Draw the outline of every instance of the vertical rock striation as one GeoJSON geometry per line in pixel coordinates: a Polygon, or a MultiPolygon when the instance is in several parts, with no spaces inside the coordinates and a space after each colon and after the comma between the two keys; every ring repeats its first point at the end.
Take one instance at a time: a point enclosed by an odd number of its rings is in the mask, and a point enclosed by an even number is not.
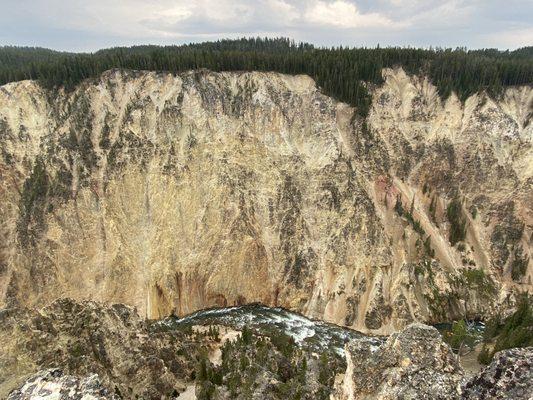
{"type": "Polygon", "coordinates": [[[201,308],[259,301],[269,305],[278,305],[365,331],[390,333],[415,320],[436,321],[462,316],[484,317],[496,306],[510,307],[516,289],[531,291],[532,179],[532,87],[509,88],[498,101],[481,94],[461,102],[453,96],[443,102],[427,79],[407,76],[402,70],[384,70],[385,84],[373,89],[373,102],[367,122],[357,118],[352,108],[323,95],[309,77],[254,72],[224,73],[194,71],[176,75],[160,73],[112,70],[70,92],[47,91],[31,80],[0,87],[0,221],[0,305],[39,305],[60,297],[120,302],[137,307],[145,317],[158,318],[172,313],[181,315],[201,308]]]}

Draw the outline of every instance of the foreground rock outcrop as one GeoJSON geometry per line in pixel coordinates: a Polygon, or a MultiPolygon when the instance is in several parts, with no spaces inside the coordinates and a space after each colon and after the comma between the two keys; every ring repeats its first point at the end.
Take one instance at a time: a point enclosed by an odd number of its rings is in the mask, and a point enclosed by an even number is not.
{"type": "MultiPolygon", "coordinates": [[[[340,355],[338,346],[333,346],[324,338],[332,338],[322,325],[322,334],[312,331],[312,322],[300,316],[300,321],[309,323],[302,331],[283,331],[278,322],[283,319],[278,310],[277,318],[249,328],[214,310],[205,310],[206,320],[199,317],[157,321],[143,320],[132,307],[117,304],[111,306],[91,301],[78,302],[70,299],[60,299],[40,310],[14,308],[0,312],[0,396],[3,400],[10,392],[13,399],[52,396],[72,391],[72,398],[82,398],[101,391],[101,395],[126,399],[186,399],[195,391],[199,398],[224,399],[245,399],[254,398],[282,400],[296,396],[324,400],[329,397],[335,375],[345,369],[344,357],[340,355]]],[[[331,327],[335,332],[337,342],[342,337],[350,337],[375,343],[380,342],[340,327],[331,327]]],[[[261,319],[261,311],[256,315],[261,319]]]]}
{"type": "Polygon", "coordinates": [[[498,353],[492,363],[472,377],[466,378],[457,356],[453,354],[449,346],[443,342],[441,336],[435,328],[420,324],[412,324],[401,332],[391,335],[383,345],[376,348],[363,341],[352,341],[346,347],[347,369],[342,380],[337,381],[332,400],[426,399],[467,399],[471,400],[492,399],[506,399],[529,400],[533,395],[533,348],[503,350],[498,353]]]}
{"type": "Polygon", "coordinates": [[[69,400],[93,400],[118,399],[118,397],[108,392],[101,384],[95,374],[81,379],[77,377],[68,375],[64,375],[62,371],[58,369],[51,369],[38,372],[27,380],[21,388],[10,393],[6,400],[28,400],[35,399],[50,400],[54,399],[69,400]]]}
{"type": "Polygon", "coordinates": [[[338,385],[335,398],[344,400],[365,399],[449,399],[458,398],[463,372],[458,360],[448,345],[443,342],[441,336],[435,328],[420,324],[413,324],[401,332],[391,335],[383,345],[376,349],[363,342],[352,342],[346,347],[347,367],[343,382],[338,385]]]}
{"type": "Polygon", "coordinates": [[[491,364],[467,382],[463,388],[463,398],[475,400],[509,399],[520,400],[528,400],[533,398],[533,348],[530,347],[522,349],[512,349],[502,351],[496,354],[491,364]]]}
{"type": "MultiPolygon", "coordinates": [[[[93,302],[76,302],[69,299],[61,299],[40,311],[24,309],[10,309],[0,311],[0,399],[27,377],[43,369],[58,368],[66,375],[73,375],[80,378],[63,377],[58,381],[56,375],[47,373],[37,376],[39,389],[51,380],[55,389],[60,390],[63,385],[85,385],[93,380],[84,378],[97,373],[101,383],[109,393],[129,398],[139,397],[149,399],[167,398],[184,390],[196,368],[197,358],[205,341],[203,337],[192,337],[179,331],[153,332],[131,307],[120,305],[106,306],[93,302]]],[[[29,392],[31,387],[27,386],[24,392],[29,392]]]]}
{"type": "Polygon", "coordinates": [[[280,306],[361,330],[388,334],[414,321],[435,322],[462,317],[485,318],[496,308],[512,309],[516,290],[531,291],[533,128],[531,123],[532,87],[508,88],[497,101],[481,93],[462,102],[453,95],[444,102],[425,77],[410,77],[399,69],[383,71],[385,83],[373,89],[373,101],[367,121],[362,121],[350,107],[322,94],[310,77],[253,72],[216,73],[198,70],[180,74],[110,70],[95,80],[83,82],[72,92],[43,90],[35,81],[9,83],[0,89],[0,307],[45,305],[60,297],[122,303],[136,307],[143,316],[158,318],[172,314],[181,315],[203,308],[254,302],[280,306]]]}
{"type": "Polygon", "coordinates": [[[300,342],[282,331],[276,321],[265,321],[261,329],[232,326],[226,314],[206,310],[205,326],[199,317],[173,321],[145,321],[133,309],[122,305],[109,306],[91,301],[79,302],[62,298],[38,312],[22,308],[1,311],[0,317],[0,398],[19,400],[37,398],[48,399],[176,399],[191,398],[226,400],[252,398],[278,400],[295,398],[325,400],[330,399],[495,399],[500,398],[529,399],[532,380],[531,349],[516,349],[500,352],[493,363],[471,379],[466,380],[458,359],[443,341],[435,328],[420,324],[413,324],[384,340],[356,335],[346,346],[345,357],[320,337],[314,338],[322,342],[320,347],[313,341],[314,332],[303,340],[300,331],[294,334],[300,342]]]}

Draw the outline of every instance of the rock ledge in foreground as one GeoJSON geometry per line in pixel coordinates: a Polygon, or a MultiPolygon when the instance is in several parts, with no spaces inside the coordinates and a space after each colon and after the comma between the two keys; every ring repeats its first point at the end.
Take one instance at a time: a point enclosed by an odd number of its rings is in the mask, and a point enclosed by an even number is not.
{"type": "Polygon", "coordinates": [[[441,336],[435,328],[421,324],[412,324],[402,331],[391,335],[381,347],[376,348],[364,342],[351,342],[346,346],[347,370],[342,383],[338,384],[335,391],[334,399],[342,400],[365,399],[392,399],[396,398],[415,399],[449,399],[460,398],[460,384],[463,377],[463,371],[456,357],[448,345],[443,342],[441,336]]]}
{"type": "Polygon", "coordinates": [[[117,397],[109,393],[102,385],[97,375],[93,374],[82,378],[70,375],[66,375],[59,369],[49,369],[38,372],[28,379],[19,389],[15,390],[9,394],[8,400],[53,399],[77,400],[86,399],[96,400],[113,399],[117,399],[117,397]]]}
{"type": "Polygon", "coordinates": [[[463,387],[463,399],[482,399],[486,400],[495,399],[503,399],[526,400],[533,398],[533,347],[526,348],[517,348],[501,351],[496,354],[492,363],[467,382],[463,387]]]}

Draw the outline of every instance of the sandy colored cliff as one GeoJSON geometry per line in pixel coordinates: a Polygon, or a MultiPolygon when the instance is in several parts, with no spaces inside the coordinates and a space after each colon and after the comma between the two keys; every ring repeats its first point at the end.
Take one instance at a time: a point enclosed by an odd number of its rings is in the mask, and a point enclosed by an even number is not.
{"type": "Polygon", "coordinates": [[[84,82],[73,92],[47,91],[31,80],[0,87],[0,305],[42,305],[62,296],[130,304],[149,318],[188,313],[201,308],[255,302],[281,306],[366,331],[390,333],[414,320],[436,322],[464,316],[482,318],[498,307],[512,307],[516,291],[532,291],[531,247],[533,220],[532,87],[508,88],[500,100],[479,93],[462,103],[454,96],[444,101],[425,78],[409,77],[401,70],[383,70],[385,84],[373,89],[373,103],[366,123],[348,106],[323,95],[309,77],[254,72],[240,73],[189,72],[177,75],[150,72],[108,71],[95,81],[84,82]],[[450,232],[457,225],[464,230],[458,243],[450,244],[450,232]],[[449,215],[450,204],[457,205],[455,214],[449,215]]]}

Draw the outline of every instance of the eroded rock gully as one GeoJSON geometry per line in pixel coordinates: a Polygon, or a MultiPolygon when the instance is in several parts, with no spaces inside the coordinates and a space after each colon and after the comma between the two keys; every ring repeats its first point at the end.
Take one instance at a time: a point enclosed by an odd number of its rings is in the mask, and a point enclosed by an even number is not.
{"type": "Polygon", "coordinates": [[[179,74],[109,70],[98,79],[82,83],[73,92],[47,91],[29,80],[0,87],[0,221],[0,306],[40,306],[60,297],[118,302],[136,307],[144,317],[157,318],[173,313],[180,315],[210,306],[257,302],[280,306],[364,331],[391,333],[414,321],[434,322],[464,316],[481,319],[497,307],[512,307],[515,290],[531,291],[533,132],[531,121],[533,91],[531,87],[508,88],[498,101],[481,94],[461,102],[453,95],[444,102],[426,78],[410,77],[400,69],[383,71],[385,83],[372,89],[374,99],[365,125],[349,106],[323,95],[309,77],[264,73],[220,73],[196,71],[179,74]],[[452,246],[449,239],[452,229],[460,239],[452,246]]]}

